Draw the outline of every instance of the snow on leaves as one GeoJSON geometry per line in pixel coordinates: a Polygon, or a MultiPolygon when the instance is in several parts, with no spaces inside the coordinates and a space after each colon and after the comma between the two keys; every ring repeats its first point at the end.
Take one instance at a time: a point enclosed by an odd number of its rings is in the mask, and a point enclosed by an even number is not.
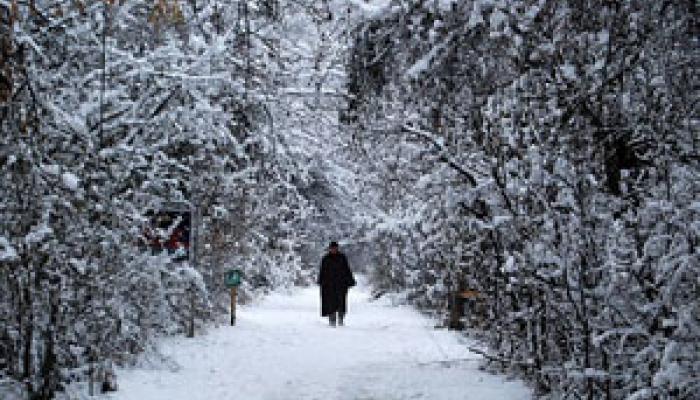
{"type": "Polygon", "coordinates": [[[689,87],[698,82],[690,66],[699,62],[691,49],[696,41],[688,6],[643,2],[618,4],[529,1],[466,0],[452,2],[448,8],[431,1],[382,13],[360,27],[349,65],[351,95],[347,119],[360,143],[358,157],[369,166],[367,176],[385,185],[373,195],[375,253],[377,290],[406,290],[415,304],[440,310],[447,300],[443,292],[431,289],[445,284],[451,290],[478,289],[485,293],[485,311],[471,325],[488,340],[494,353],[517,367],[523,363],[537,370],[532,375],[542,396],[555,399],[565,395],[586,398],[691,398],[697,388],[699,330],[688,322],[699,315],[698,284],[699,215],[695,209],[699,178],[697,135],[687,118],[699,95],[689,87]],[[396,225],[403,215],[415,216],[409,224],[396,225]]]}

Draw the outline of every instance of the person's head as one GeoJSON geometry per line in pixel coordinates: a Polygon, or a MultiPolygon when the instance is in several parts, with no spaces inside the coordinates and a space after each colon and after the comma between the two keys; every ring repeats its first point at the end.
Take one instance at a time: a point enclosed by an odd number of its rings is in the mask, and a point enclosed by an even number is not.
{"type": "Polygon", "coordinates": [[[339,246],[337,242],[333,241],[332,241],[329,246],[329,252],[332,254],[337,254],[339,250],[339,246]]]}

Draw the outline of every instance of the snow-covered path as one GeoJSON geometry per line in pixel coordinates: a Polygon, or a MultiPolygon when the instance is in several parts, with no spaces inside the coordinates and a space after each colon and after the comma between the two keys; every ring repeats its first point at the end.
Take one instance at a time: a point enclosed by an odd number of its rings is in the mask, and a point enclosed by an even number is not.
{"type": "Polygon", "coordinates": [[[531,391],[520,382],[513,381],[478,370],[479,356],[469,352],[459,336],[451,332],[432,329],[430,321],[408,307],[394,307],[378,302],[369,302],[369,292],[363,288],[352,289],[349,300],[349,311],[346,327],[330,328],[318,314],[318,292],[316,288],[298,289],[291,295],[272,295],[259,304],[239,309],[236,327],[220,326],[195,339],[173,338],[163,341],[161,351],[173,360],[172,367],[159,369],[134,369],[119,371],[119,391],[110,395],[109,400],[234,400],[393,400],[422,399],[447,400],[531,400],[531,391]]]}

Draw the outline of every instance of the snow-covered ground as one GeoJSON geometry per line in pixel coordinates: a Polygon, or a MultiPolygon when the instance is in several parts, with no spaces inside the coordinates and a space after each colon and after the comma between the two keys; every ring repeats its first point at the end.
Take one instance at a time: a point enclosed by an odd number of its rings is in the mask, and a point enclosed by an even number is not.
{"type": "Polygon", "coordinates": [[[419,399],[450,400],[523,400],[532,398],[531,391],[521,382],[479,371],[480,357],[470,352],[460,336],[452,332],[433,329],[431,322],[409,307],[394,307],[381,301],[370,301],[369,292],[364,286],[351,290],[346,327],[332,328],[318,314],[318,288],[299,289],[288,295],[271,295],[258,304],[239,308],[237,327],[222,326],[194,339],[173,338],[162,341],[161,352],[170,359],[169,368],[119,370],[119,391],[106,397],[115,400],[229,400],[396,400],[419,399]]]}

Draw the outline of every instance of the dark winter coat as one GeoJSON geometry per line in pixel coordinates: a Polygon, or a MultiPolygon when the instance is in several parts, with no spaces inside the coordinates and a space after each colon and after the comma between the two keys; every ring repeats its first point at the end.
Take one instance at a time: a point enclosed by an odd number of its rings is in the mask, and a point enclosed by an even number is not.
{"type": "Polygon", "coordinates": [[[347,292],[349,287],[355,286],[356,282],[350,269],[345,255],[341,253],[334,254],[328,253],[323,257],[318,278],[318,283],[321,288],[321,316],[327,316],[335,311],[346,313],[346,300],[347,292]]]}

